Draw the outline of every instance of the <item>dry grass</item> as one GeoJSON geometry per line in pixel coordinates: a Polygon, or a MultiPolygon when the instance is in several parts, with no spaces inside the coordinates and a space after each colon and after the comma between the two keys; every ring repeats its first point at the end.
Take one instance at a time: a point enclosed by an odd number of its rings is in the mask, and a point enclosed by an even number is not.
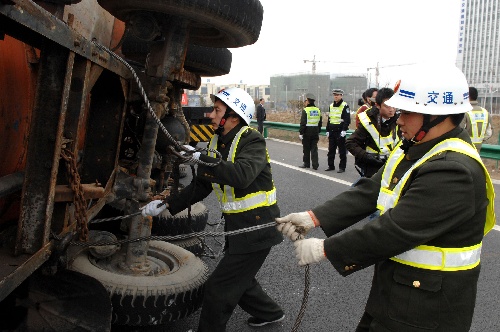
{"type": "MultiPolygon", "coordinates": [[[[300,121],[300,112],[275,112],[271,111],[267,113],[267,120],[275,122],[293,123],[298,124],[300,121]]],[[[286,131],[275,129],[269,129],[268,133],[270,137],[300,143],[297,132],[286,131]]],[[[493,114],[492,119],[493,134],[489,139],[484,142],[487,144],[498,144],[500,133],[500,116],[493,114]]],[[[499,161],[489,159],[482,159],[485,165],[489,171],[492,178],[496,179],[500,179],[499,161]]],[[[318,145],[319,147],[328,148],[328,141],[326,137],[321,136],[318,145]]],[[[355,124],[354,117],[352,114],[350,129],[355,129],[355,124]]],[[[323,119],[323,124],[326,124],[327,118],[324,114],[323,119]]]]}

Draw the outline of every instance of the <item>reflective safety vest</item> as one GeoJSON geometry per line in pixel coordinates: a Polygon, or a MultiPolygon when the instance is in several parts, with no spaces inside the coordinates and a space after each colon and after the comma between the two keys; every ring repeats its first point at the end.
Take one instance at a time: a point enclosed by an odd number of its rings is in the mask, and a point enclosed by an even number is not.
{"type": "Polygon", "coordinates": [[[339,124],[343,122],[344,121],[341,117],[344,107],[348,104],[344,101],[337,107],[332,106],[335,104],[330,104],[329,111],[329,120],[330,124],[339,124]]]}
{"type": "Polygon", "coordinates": [[[475,144],[480,144],[483,142],[487,128],[488,120],[489,122],[487,110],[481,107],[480,109],[475,109],[471,110],[466,113],[470,120],[471,126],[471,141],[475,144]],[[482,124],[481,131],[479,133],[478,125],[480,123],[482,124]]]}
{"type": "MultiPolygon", "coordinates": [[[[390,155],[387,161],[382,175],[381,186],[377,203],[377,207],[382,214],[389,209],[396,206],[400,198],[403,189],[413,170],[421,165],[429,159],[434,156],[445,151],[455,151],[466,155],[474,159],[483,166],[486,179],[487,198],[489,199],[484,230],[485,235],[492,229],[495,223],[494,199],[495,195],[493,185],[488,172],[479,156],[478,152],[473,146],[462,140],[457,138],[452,138],[443,141],[435,146],[411,166],[401,178],[396,186],[391,191],[389,188],[394,171],[404,157],[404,153],[402,149],[395,149],[390,155]]],[[[455,271],[471,269],[479,265],[482,242],[473,246],[461,248],[446,248],[424,245],[420,245],[415,248],[391,258],[391,260],[404,264],[419,268],[425,269],[447,271],[455,271]]]]}
{"type": "Polygon", "coordinates": [[[306,126],[318,126],[321,117],[321,113],[320,109],[314,106],[309,107],[303,108],[306,113],[307,117],[307,121],[306,126]]]}
{"type": "Polygon", "coordinates": [[[392,132],[389,132],[388,136],[381,136],[379,132],[367,114],[364,112],[358,115],[360,122],[363,126],[368,132],[370,134],[378,149],[377,151],[370,147],[366,145],[366,151],[372,153],[377,153],[383,156],[387,156],[393,150],[396,145],[399,138],[396,134],[393,138],[392,132]]]}
{"type": "MultiPolygon", "coordinates": [[[[216,183],[212,183],[212,187],[218,199],[222,212],[229,214],[242,212],[265,206],[270,206],[277,203],[276,194],[276,189],[273,182],[273,188],[269,191],[261,191],[248,194],[243,197],[236,197],[234,190],[234,188],[227,185],[222,186],[216,183]]],[[[243,126],[236,135],[231,144],[227,160],[234,163],[237,147],[242,134],[247,130],[255,130],[247,126],[243,126]]],[[[218,135],[213,135],[209,144],[209,148],[215,150],[217,147],[218,135]]],[[[212,157],[216,157],[215,153],[209,150],[208,155],[212,157]]],[[[270,158],[266,148],[267,161],[270,163],[270,158]]]]}

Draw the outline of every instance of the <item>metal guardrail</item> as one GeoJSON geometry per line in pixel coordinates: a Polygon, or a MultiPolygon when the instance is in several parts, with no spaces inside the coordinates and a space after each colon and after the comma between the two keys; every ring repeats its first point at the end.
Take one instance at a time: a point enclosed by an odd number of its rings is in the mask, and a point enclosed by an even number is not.
{"type": "MultiPolygon", "coordinates": [[[[268,129],[277,129],[289,131],[293,131],[298,132],[300,125],[298,124],[287,123],[266,121],[264,123],[264,130],[263,135],[266,139],[268,136],[268,129]]],[[[500,160],[500,145],[483,144],[479,155],[483,158],[488,159],[500,160]]],[[[320,133],[321,136],[326,136],[326,132],[325,127],[322,127],[320,133]]],[[[251,126],[256,127],[258,123],[254,120],[251,121],[251,126]]],[[[347,137],[355,131],[349,129],[347,132],[347,137]]]]}

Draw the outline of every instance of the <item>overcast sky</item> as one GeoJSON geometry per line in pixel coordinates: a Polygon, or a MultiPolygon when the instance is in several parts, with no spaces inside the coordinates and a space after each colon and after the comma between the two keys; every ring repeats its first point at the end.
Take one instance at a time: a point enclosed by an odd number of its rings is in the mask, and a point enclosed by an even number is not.
{"type": "Polygon", "coordinates": [[[396,80],[397,72],[404,67],[396,65],[435,60],[455,62],[459,27],[461,0],[420,0],[416,1],[398,0],[290,0],[286,1],[274,0],[260,0],[264,9],[264,18],[259,39],[255,44],[231,50],[233,57],[231,71],[228,75],[211,78],[210,81],[222,84],[237,83],[241,81],[248,84],[269,84],[270,76],[312,71],[312,63],[303,60],[312,60],[316,55],[316,73],[371,74],[371,80],[375,83],[375,70],[366,71],[368,67],[375,67],[379,61],[380,75],[380,85],[392,85],[396,80]]]}

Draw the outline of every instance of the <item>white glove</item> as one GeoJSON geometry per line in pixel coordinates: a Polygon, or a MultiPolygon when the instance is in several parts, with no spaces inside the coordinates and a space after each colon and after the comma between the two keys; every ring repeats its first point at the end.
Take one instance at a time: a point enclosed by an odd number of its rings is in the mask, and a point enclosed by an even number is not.
{"type": "Polygon", "coordinates": [[[142,211],[142,216],[146,217],[147,216],[156,216],[166,209],[168,206],[168,204],[164,203],[160,200],[155,200],[140,208],[142,211]],[[163,204],[160,206],[158,205],[163,204]]]}
{"type": "Polygon", "coordinates": [[[329,132],[327,130],[326,135],[327,139],[329,136],[329,132]]]}
{"type": "Polygon", "coordinates": [[[299,139],[302,140],[303,140],[303,135],[299,134],[299,139]]]}
{"type": "Polygon", "coordinates": [[[346,135],[346,131],[341,131],[340,135],[341,137],[345,137],[346,135]]]}
{"type": "Polygon", "coordinates": [[[279,218],[275,218],[275,220],[278,224],[276,229],[289,238],[293,241],[303,237],[306,234],[313,228],[316,226],[309,212],[302,212],[298,213],[292,213],[286,216],[279,218]]]}
{"type": "Polygon", "coordinates": [[[297,263],[301,266],[307,265],[312,263],[316,263],[326,259],[324,251],[324,240],[322,239],[310,238],[312,239],[299,240],[294,242],[296,257],[300,263],[297,263]]]}
{"type": "MultiPolygon", "coordinates": [[[[194,161],[199,160],[201,153],[202,152],[193,152],[191,155],[190,152],[182,151],[179,153],[185,158],[183,162],[184,163],[188,165],[194,165],[197,163],[194,161]]],[[[194,151],[195,149],[193,146],[189,145],[183,145],[184,148],[189,151],[194,151]]]]}

